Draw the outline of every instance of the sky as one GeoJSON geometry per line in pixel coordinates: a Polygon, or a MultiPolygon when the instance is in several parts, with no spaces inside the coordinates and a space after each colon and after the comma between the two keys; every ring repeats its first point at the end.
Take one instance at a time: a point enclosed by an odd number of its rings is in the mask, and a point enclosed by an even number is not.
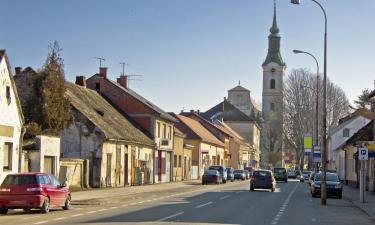
{"type": "MultiPolygon", "coordinates": [[[[47,56],[49,44],[57,40],[63,49],[62,54],[65,65],[66,80],[74,82],[76,75],[90,76],[98,72],[99,62],[94,57],[102,57],[106,59],[102,66],[108,67],[108,78],[115,80],[122,72],[120,62],[131,64],[124,69],[127,75],[142,75],[142,77],[133,77],[141,80],[130,81],[130,87],[166,111],[199,110],[204,111],[219,103],[227,95],[227,91],[239,83],[251,91],[251,96],[261,103],[262,89],[262,64],[267,54],[269,29],[272,23],[273,11],[273,0],[102,0],[66,0],[62,1],[40,0],[0,0],[2,15],[0,39],[0,49],[6,49],[12,68],[19,66],[41,68],[47,56]]],[[[364,88],[374,89],[375,18],[373,11],[375,7],[375,0],[320,0],[327,13],[328,21],[328,56],[327,73],[330,80],[343,89],[352,103],[364,88]]],[[[292,5],[289,0],[277,0],[277,20],[281,38],[281,54],[287,65],[286,75],[292,70],[301,67],[316,71],[315,63],[311,57],[302,54],[296,55],[292,53],[293,49],[308,51],[317,56],[321,68],[323,68],[323,48],[324,18],[321,9],[310,0],[301,0],[301,5],[292,5]]]]}

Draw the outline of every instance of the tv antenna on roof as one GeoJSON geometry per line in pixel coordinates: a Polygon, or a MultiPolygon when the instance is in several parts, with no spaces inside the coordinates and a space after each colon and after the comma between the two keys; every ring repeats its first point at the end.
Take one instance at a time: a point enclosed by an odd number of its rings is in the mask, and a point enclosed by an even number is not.
{"type": "Polygon", "coordinates": [[[100,68],[102,67],[102,60],[104,63],[105,59],[106,58],[98,57],[93,57],[98,60],[99,60],[100,68]]]}
{"type": "Polygon", "coordinates": [[[125,75],[125,71],[124,73],[125,69],[125,66],[129,66],[131,65],[125,62],[120,62],[120,63],[122,66],[122,74],[120,75],[125,75]]]}
{"type": "Polygon", "coordinates": [[[132,65],[125,62],[120,62],[120,64],[122,67],[122,72],[121,76],[125,76],[129,79],[127,79],[128,81],[128,88],[130,85],[129,86],[131,80],[132,81],[142,81],[142,79],[136,78],[131,78],[134,77],[141,77],[144,75],[136,75],[134,74],[130,75],[126,75],[125,72],[125,66],[129,66],[132,65]]]}

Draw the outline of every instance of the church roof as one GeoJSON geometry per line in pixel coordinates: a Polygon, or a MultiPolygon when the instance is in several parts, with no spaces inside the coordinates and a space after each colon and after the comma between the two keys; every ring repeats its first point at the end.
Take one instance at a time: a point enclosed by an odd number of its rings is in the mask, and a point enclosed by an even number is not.
{"type": "Polygon", "coordinates": [[[237,85],[237,86],[229,90],[230,91],[244,91],[249,92],[251,91],[245,88],[240,85],[237,85]]]}
{"type": "Polygon", "coordinates": [[[221,102],[212,108],[201,114],[203,117],[210,121],[214,119],[223,118],[224,121],[252,121],[252,119],[240,110],[233,105],[228,101],[224,100],[225,101],[221,102]]]}

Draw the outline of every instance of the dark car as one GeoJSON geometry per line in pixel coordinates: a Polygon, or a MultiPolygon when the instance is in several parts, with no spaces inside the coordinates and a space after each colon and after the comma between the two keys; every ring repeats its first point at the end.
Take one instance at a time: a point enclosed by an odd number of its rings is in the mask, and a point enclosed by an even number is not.
{"type": "Polygon", "coordinates": [[[254,169],[251,167],[245,167],[244,170],[248,171],[250,174],[250,178],[252,175],[252,173],[254,169]]]}
{"type": "Polygon", "coordinates": [[[220,175],[219,171],[215,170],[206,170],[203,175],[202,178],[202,185],[209,184],[209,183],[222,184],[223,182],[222,176],[220,175]]]}
{"type": "Polygon", "coordinates": [[[250,185],[250,191],[254,191],[254,189],[269,189],[273,192],[275,191],[276,187],[276,182],[273,174],[271,170],[255,170],[251,178],[250,185]]]}
{"type": "Polygon", "coordinates": [[[230,180],[232,183],[234,180],[234,172],[233,174],[234,170],[232,167],[226,167],[227,177],[228,182],[230,180]]]}
{"type": "Polygon", "coordinates": [[[42,213],[48,213],[51,208],[61,207],[65,210],[70,209],[71,203],[71,193],[64,183],[62,184],[57,180],[55,176],[45,173],[22,173],[18,174],[8,174],[0,187],[0,213],[5,215],[8,211],[8,209],[22,209],[26,210],[35,209],[40,209],[42,213]]]}
{"type": "MultiPolygon", "coordinates": [[[[343,186],[340,181],[338,175],[335,173],[326,173],[326,188],[327,196],[335,196],[341,199],[342,197],[343,186]]],[[[322,173],[319,173],[315,174],[314,179],[311,185],[311,193],[312,197],[316,197],[320,195],[321,193],[321,183],[322,173]]]]}
{"type": "Polygon", "coordinates": [[[219,171],[220,175],[222,176],[223,182],[224,183],[226,183],[227,179],[227,173],[225,167],[220,165],[217,165],[213,166],[209,166],[208,170],[215,170],[219,171]]]}
{"type": "Polygon", "coordinates": [[[273,171],[275,180],[277,181],[281,181],[288,182],[288,178],[286,169],[284,168],[274,168],[273,171]]]}
{"type": "Polygon", "coordinates": [[[248,179],[250,179],[251,176],[249,171],[248,170],[244,170],[245,174],[245,178],[248,179]]]}
{"type": "Polygon", "coordinates": [[[245,180],[246,179],[246,175],[244,170],[234,170],[234,178],[237,179],[245,180]]]}

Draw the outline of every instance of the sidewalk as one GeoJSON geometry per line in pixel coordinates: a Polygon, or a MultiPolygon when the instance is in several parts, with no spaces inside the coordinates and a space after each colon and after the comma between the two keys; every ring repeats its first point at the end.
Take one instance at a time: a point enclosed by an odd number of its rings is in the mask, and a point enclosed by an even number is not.
{"type": "Polygon", "coordinates": [[[156,191],[172,189],[189,186],[190,185],[198,185],[201,183],[200,180],[191,180],[193,181],[188,181],[176,182],[156,184],[150,185],[137,186],[123,187],[111,188],[107,188],[97,189],[99,188],[85,190],[83,191],[72,192],[72,200],[73,204],[78,202],[91,201],[99,201],[100,199],[104,199],[108,197],[119,196],[117,197],[122,197],[135,194],[156,191]]]}
{"type": "Polygon", "coordinates": [[[352,202],[353,204],[364,212],[368,215],[375,221],[375,194],[368,191],[366,191],[365,196],[365,203],[361,203],[359,199],[360,198],[359,193],[359,189],[349,186],[345,185],[343,191],[343,198],[348,200],[352,202]]]}

